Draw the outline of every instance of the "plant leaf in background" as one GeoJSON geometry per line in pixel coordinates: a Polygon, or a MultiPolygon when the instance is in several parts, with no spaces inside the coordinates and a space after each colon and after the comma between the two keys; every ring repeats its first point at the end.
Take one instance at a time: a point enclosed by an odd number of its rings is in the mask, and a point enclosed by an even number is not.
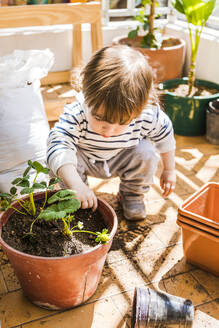
{"type": "Polygon", "coordinates": [[[176,10],[185,15],[188,23],[190,23],[196,26],[205,26],[205,25],[215,6],[216,0],[210,0],[206,1],[200,0],[176,0],[172,2],[172,4],[176,10]]]}
{"type": "Polygon", "coordinates": [[[143,48],[159,48],[160,44],[157,39],[156,36],[155,31],[157,30],[154,26],[154,20],[160,16],[160,14],[156,15],[155,10],[155,6],[159,7],[158,1],[156,0],[141,0],[140,3],[142,5],[138,13],[134,18],[134,20],[138,20],[139,24],[136,29],[132,30],[128,33],[128,38],[132,39],[137,37],[140,30],[140,25],[143,30],[143,31],[147,31],[146,36],[145,34],[143,38],[140,45],[143,48]],[[150,10],[149,14],[146,14],[146,8],[150,6],[150,10]]]}
{"type": "Polygon", "coordinates": [[[188,25],[190,40],[191,48],[190,65],[188,77],[188,85],[189,87],[188,96],[190,95],[195,84],[196,60],[198,50],[200,41],[201,33],[202,35],[203,27],[205,26],[208,19],[212,13],[214,9],[216,4],[216,0],[205,0],[207,1],[199,0],[172,0],[172,6],[180,13],[185,15],[188,25]],[[194,28],[192,29],[191,24],[194,28]]]}

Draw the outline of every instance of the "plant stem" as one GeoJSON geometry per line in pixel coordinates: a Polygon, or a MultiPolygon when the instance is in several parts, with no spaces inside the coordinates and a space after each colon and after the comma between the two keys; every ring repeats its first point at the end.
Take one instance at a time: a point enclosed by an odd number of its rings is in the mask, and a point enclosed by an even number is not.
{"type": "Polygon", "coordinates": [[[32,231],[34,223],[38,220],[38,217],[32,221],[30,228],[30,234],[32,234],[32,231]]]}
{"type": "Polygon", "coordinates": [[[92,234],[97,236],[97,233],[91,231],[81,230],[72,230],[72,233],[79,232],[83,232],[92,234]]]}
{"type": "Polygon", "coordinates": [[[36,213],[36,209],[34,201],[33,193],[31,193],[30,196],[30,201],[32,209],[32,215],[34,216],[36,213]]]}
{"type": "Polygon", "coordinates": [[[203,26],[201,26],[198,30],[198,27],[195,31],[195,37],[193,38],[192,30],[191,30],[190,26],[188,26],[190,39],[191,49],[191,61],[188,76],[188,85],[189,89],[188,92],[188,96],[190,95],[195,84],[195,79],[196,63],[196,59],[200,41],[200,37],[203,29],[203,26]]]}
{"type": "Polygon", "coordinates": [[[70,227],[70,222],[66,222],[66,221],[63,217],[62,220],[64,224],[64,232],[67,236],[71,236],[71,232],[72,234],[70,227]]]}
{"type": "MultiPolygon", "coordinates": [[[[34,200],[33,193],[31,193],[30,196],[30,201],[32,209],[32,215],[34,216],[36,213],[36,209],[34,200]]],[[[37,172],[33,181],[33,185],[35,183],[38,175],[38,174],[37,172]]]]}
{"type": "Polygon", "coordinates": [[[8,207],[11,208],[23,215],[28,215],[25,213],[20,211],[14,207],[12,206],[8,207]]]}
{"type": "Polygon", "coordinates": [[[43,210],[45,206],[47,201],[47,198],[48,194],[46,189],[45,194],[45,199],[42,209],[43,210]]]}
{"type": "Polygon", "coordinates": [[[150,10],[149,19],[149,34],[153,34],[154,27],[154,23],[155,7],[155,1],[157,0],[151,0],[150,10]]]}
{"type": "MultiPolygon", "coordinates": [[[[21,200],[17,199],[15,199],[26,212],[31,215],[30,211],[21,203],[21,200]]],[[[22,199],[22,201],[23,201],[23,200],[22,199]]]]}
{"type": "Polygon", "coordinates": [[[192,62],[190,65],[190,67],[188,77],[188,96],[190,95],[194,86],[195,82],[195,62],[192,62]]]}

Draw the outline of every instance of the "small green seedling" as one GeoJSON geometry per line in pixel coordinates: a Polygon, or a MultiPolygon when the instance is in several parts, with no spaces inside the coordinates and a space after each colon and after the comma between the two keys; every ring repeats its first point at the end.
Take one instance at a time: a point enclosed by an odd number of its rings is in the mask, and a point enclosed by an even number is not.
{"type": "Polygon", "coordinates": [[[36,216],[36,208],[33,195],[34,191],[39,190],[45,190],[45,200],[42,208],[44,208],[47,201],[47,194],[48,190],[54,190],[54,185],[60,181],[60,179],[56,177],[49,180],[49,182],[44,181],[36,182],[38,176],[40,172],[46,175],[49,173],[49,169],[42,166],[39,162],[35,161],[33,163],[30,159],[28,162],[28,166],[25,170],[22,177],[19,177],[12,181],[13,188],[12,186],[9,193],[0,193],[0,204],[1,206],[0,211],[4,211],[10,208],[12,208],[21,214],[26,215],[27,213],[32,216],[36,216]],[[19,194],[23,195],[28,194],[30,199],[25,201],[18,198],[17,190],[16,186],[22,188],[19,194]],[[35,175],[31,184],[30,177],[28,174],[31,169],[35,170],[35,175]],[[17,201],[23,209],[19,210],[12,206],[13,201],[17,201]]]}
{"type": "Polygon", "coordinates": [[[80,221],[75,225],[71,226],[72,221],[75,220],[73,213],[80,208],[80,202],[77,200],[75,192],[67,189],[58,191],[48,199],[48,190],[54,190],[54,185],[61,181],[58,177],[52,178],[48,181],[35,182],[40,173],[47,175],[49,174],[49,169],[42,166],[39,162],[28,160],[28,166],[25,170],[22,177],[17,178],[11,182],[13,186],[8,193],[0,193],[0,211],[4,211],[11,208],[23,215],[27,215],[28,214],[34,218],[31,224],[29,232],[24,235],[24,237],[30,237],[34,235],[33,230],[34,225],[37,220],[42,219],[46,221],[55,220],[62,220],[64,227],[63,234],[69,237],[71,237],[73,233],[80,232],[89,233],[97,236],[95,240],[98,243],[105,243],[110,239],[107,229],[103,229],[102,232],[94,232],[86,230],[82,230],[84,225],[80,221]],[[38,217],[36,211],[36,206],[34,200],[34,190],[45,190],[45,198],[38,217]],[[29,198],[25,201],[19,198],[18,199],[17,187],[22,188],[20,192],[21,195],[29,194],[29,198]],[[32,184],[31,182],[29,172],[32,168],[35,173],[32,184]],[[16,201],[21,205],[21,210],[13,207],[13,202],[16,201]]]}
{"type": "MultiPolygon", "coordinates": [[[[79,222],[71,228],[71,222],[75,219],[73,214],[76,210],[80,208],[80,204],[76,197],[75,192],[67,189],[68,190],[63,190],[59,191],[52,196],[48,200],[48,204],[52,204],[45,209],[41,212],[37,219],[44,219],[45,221],[56,220],[62,219],[64,226],[64,230],[63,232],[66,236],[71,237],[73,233],[79,232],[88,233],[98,236],[95,240],[96,242],[105,243],[109,240],[109,236],[107,229],[103,229],[102,232],[94,232],[86,230],[82,230],[83,228],[83,223],[79,221],[79,222]]],[[[31,230],[32,233],[32,227],[31,230]]]]}

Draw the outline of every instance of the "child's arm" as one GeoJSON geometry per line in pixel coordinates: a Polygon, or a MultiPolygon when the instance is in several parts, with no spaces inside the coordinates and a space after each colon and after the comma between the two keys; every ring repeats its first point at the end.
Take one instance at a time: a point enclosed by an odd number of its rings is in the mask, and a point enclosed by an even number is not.
{"type": "Polygon", "coordinates": [[[175,170],[175,163],[174,154],[175,154],[174,150],[171,151],[163,153],[160,154],[163,164],[163,171],[160,177],[160,185],[163,191],[163,197],[165,197],[169,196],[171,192],[175,189],[176,179],[175,170]]]}
{"type": "Polygon", "coordinates": [[[94,193],[82,180],[73,164],[65,164],[58,169],[57,173],[59,177],[60,177],[67,187],[68,188],[74,190],[76,193],[77,198],[81,204],[81,208],[85,209],[86,208],[91,208],[96,211],[97,205],[97,199],[94,193]]]}

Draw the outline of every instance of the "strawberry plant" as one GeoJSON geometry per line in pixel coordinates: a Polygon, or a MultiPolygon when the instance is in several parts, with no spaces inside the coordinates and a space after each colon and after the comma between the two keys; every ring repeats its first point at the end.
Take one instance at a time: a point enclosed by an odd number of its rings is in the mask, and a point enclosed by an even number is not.
{"type": "Polygon", "coordinates": [[[37,182],[37,179],[40,173],[47,175],[49,174],[49,169],[43,166],[37,161],[33,162],[29,160],[28,162],[28,166],[25,170],[22,177],[19,177],[12,181],[12,187],[9,193],[0,193],[0,211],[4,211],[10,208],[14,209],[17,212],[22,215],[26,215],[28,214],[34,218],[30,226],[29,232],[24,235],[24,237],[29,237],[34,235],[33,230],[34,223],[38,220],[43,220],[47,221],[56,220],[62,220],[63,224],[63,234],[68,237],[71,237],[73,233],[88,233],[96,236],[95,242],[99,243],[106,243],[109,239],[108,229],[103,229],[102,232],[94,232],[87,230],[83,230],[83,226],[82,222],[78,221],[77,224],[72,224],[75,219],[73,213],[80,208],[80,202],[77,200],[75,192],[72,190],[66,189],[58,191],[48,198],[48,190],[54,190],[54,185],[61,181],[57,177],[44,180],[46,181],[37,182]],[[34,192],[37,190],[41,190],[45,192],[45,198],[41,207],[40,207],[39,214],[36,209],[36,205],[34,199],[34,192]],[[30,197],[26,200],[19,198],[18,191],[18,187],[21,189],[19,194],[23,195],[27,194],[30,197]],[[16,201],[20,204],[21,209],[13,208],[13,202],[16,201]],[[32,168],[35,177],[31,180],[29,173],[32,168]]]}

